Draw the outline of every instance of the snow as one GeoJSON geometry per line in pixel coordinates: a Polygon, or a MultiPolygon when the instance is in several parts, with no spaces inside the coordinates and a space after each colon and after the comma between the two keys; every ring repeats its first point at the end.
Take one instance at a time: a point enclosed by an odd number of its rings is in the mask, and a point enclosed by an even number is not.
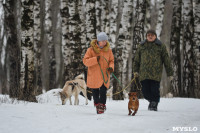
{"type": "MultiPolygon", "coordinates": [[[[148,102],[143,99],[139,99],[140,105],[138,112],[135,116],[128,116],[128,108],[127,110],[128,99],[121,101],[116,101],[109,99],[107,101],[107,109],[105,114],[97,114],[94,106],[93,105],[93,101],[89,101],[89,105],[85,105],[85,97],[79,96],[80,101],[78,106],[73,105],[69,105],[69,100],[66,105],[61,105],[61,101],[57,93],[62,89],[54,89],[37,97],[40,103],[34,103],[12,100],[8,96],[4,95],[0,95],[0,118],[1,122],[0,127],[0,132],[3,133],[61,133],[172,133],[176,132],[181,133],[186,132],[186,129],[196,133],[200,132],[200,99],[184,98],[161,98],[157,113],[156,111],[147,111],[148,102]]],[[[72,97],[72,103],[74,100],[72,97]]]]}

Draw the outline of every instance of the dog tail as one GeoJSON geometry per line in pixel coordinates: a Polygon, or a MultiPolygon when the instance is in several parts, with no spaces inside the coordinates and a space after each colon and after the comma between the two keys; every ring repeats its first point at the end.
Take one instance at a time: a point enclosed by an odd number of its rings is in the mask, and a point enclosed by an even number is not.
{"type": "Polygon", "coordinates": [[[84,75],[82,74],[79,75],[74,78],[76,79],[80,79],[84,80],[84,75]]]}

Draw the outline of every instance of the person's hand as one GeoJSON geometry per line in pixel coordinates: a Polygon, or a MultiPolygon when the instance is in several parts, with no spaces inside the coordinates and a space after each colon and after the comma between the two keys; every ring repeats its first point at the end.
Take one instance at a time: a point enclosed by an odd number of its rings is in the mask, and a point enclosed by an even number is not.
{"type": "Polygon", "coordinates": [[[138,72],[134,72],[134,77],[139,77],[139,76],[138,72]]]}
{"type": "Polygon", "coordinates": [[[169,76],[169,80],[171,81],[175,78],[173,76],[169,76]]]}
{"type": "Polygon", "coordinates": [[[113,70],[110,66],[108,69],[108,72],[112,73],[113,71],[113,70]]]}
{"type": "Polygon", "coordinates": [[[97,56],[97,62],[99,62],[100,58],[100,56],[97,56]]]}

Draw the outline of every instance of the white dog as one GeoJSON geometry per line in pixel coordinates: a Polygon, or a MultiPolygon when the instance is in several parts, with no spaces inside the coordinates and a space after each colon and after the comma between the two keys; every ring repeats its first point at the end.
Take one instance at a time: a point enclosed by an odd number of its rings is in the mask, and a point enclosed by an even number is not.
{"type": "Polygon", "coordinates": [[[82,92],[86,99],[86,106],[88,103],[87,92],[86,88],[87,89],[86,83],[85,82],[83,78],[83,75],[81,75],[77,76],[74,80],[69,81],[68,80],[65,84],[62,91],[58,93],[60,93],[60,96],[62,101],[62,105],[65,105],[68,98],[70,101],[70,105],[72,105],[71,97],[73,94],[75,98],[74,105],[78,105],[79,103],[79,101],[78,96],[80,92],[82,92]]]}

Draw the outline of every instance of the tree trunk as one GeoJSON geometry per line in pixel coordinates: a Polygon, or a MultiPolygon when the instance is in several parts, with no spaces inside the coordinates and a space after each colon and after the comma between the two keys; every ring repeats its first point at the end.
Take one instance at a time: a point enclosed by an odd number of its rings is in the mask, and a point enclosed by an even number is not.
{"type": "Polygon", "coordinates": [[[68,64],[68,60],[70,49],[68,48],[69,40],[68,34],[69,30],[69,27],[67,23],[68,23],[69,19],[69,9],[67,5],[68,5],[68,1],[66,0],[62,0],[61,3],[61,9],[62,25],[62,52],[64,67],[63,80],[63,84],[64,84],[67,78],[67,72],[66,68],[68,64]]]}
{"type": "Polygon", "coordinates": [[[175,96],[180,96],[180,95],[182,92],[182,84],[181,80],[182,76],[181,71],[181,54],[180,47],[181,29],[181,20],[182,16],[181,11],[182,13],[182,6],[181,8],[182,2],[182,0],[177,0],[179,1],[173,1],[173,13],[172,24],[171,29],[172,29],[171,33],[170,46],[170,53],[172,61],[172,65],[174,72],[174,80],[171,82],[172,86],[172,92],[174,95],[175,96]]]}
{"type": "Polygon", "coordinates": [[[97,34],[96,31],[97,27],[96,22],[96,13],[95,4],[95,0],[86,0],[86,31],[87,29],[86,34],[86,44],[89,48],[90,44],[90,42],[92,39],[96,39],[97,34]]]}
{"type": "Polygon", "coordinates": [[[194,94],[195,92],[195,97],[200,98],[200,26],[199,28],[200,22],[200,0],[197,0],[193,2],[195,3],[194,10],[194,15],[195,13],[194,18],[194,43],[195,49],[194,47],[195,51],[195,76],[194,74],[195,78],[195,87],[194,94]]]}
{"type": "Polygon", "coordinates": [[[157,22],[156,29],[157,37],[160,39],[161,32],[163,25],[164,11],[165,7],[164,9],[165,5],[165,0],[160,0],[158,5],[159,5],[158,17],[157,22]]]}
{"type": "MultiPolygon", "coordinates": [[[[146,11],[147,6],[146,8],[147,3],[146,5],[146,0],[137,0],[137,3],[135,17],[134,16],[135,20],[135,23],[133,33],[133,48],[132,46],[133,50],[132,48],[133,56],[133,63],[134,61],[134,55],[136,51],[138,45],[143,39],[144,41],[144,26],[146,11]]],[[[132,84],[131,88],[132,92],[134,90],[133,86],[132,84]]],[[[140,96],[142,94],[139,94],[139,98],[140,96]]],[[[133,79],[133,76],[132,77],[133,79]]]]}
{"type": "Polygon", "coordinates": [[[113,88],[116,88],[114,89],[113,90],[113,94],[117,93],[115,92],[120,92],[116,95],[113,95],[113,100],[122,100],[124,99],[123,92],[121,92],[120,91],[123,89],[122,84],[122,74],[123,64],[122,53],[123,45],[121,45],[118,39],[119,38],[120,38],[119,34],[121,18],[122,18],[122,5],[123,5],[120,0],[118,2],[117,18],[115,37],[116,38],[118,38],[115,41],[114,55],[115,61],[114,60],[115,71],[114,69],[115,73],[115,77],[116,76],[118,80],[114,79],[113,84],[113,88]],[[120,83],[118,81],[119,79],[120,83]]]}
{"type": "Polygon", "coordinates": [[[41,33],[43,26],[41,26],[41,20],[40,22],[41,16],[40,18],[41,11],[40,4],[40,0],[35,0],[34,3],[34,52],[35,50],[34,55],[34,64],[35,70],[34,74],[35,80],[34,86],[36,93],[36,95],[38,95],[42,93],[42,81],[41,76],[42,70],[41,72],[42,68],[41,55],[41,40],[40,42],[41,38],[41,33]]]}
{"type": "Polygon", "coordinates": [[[36,102],[34,86],[34,61],[33,38],[33,26],[34,22],[33,17],[33,10],[34,4],[33,0],[22,0],[22,18],[21,25],[22,31],[21,38],[22,36],[21,45],[21,74],[20,83],[21,83],[20,87],[22,91],[22,94],[20,95],[20,99],[32,102],[36,102]]]}
{"type": "Polygon", "coordinates": [[[20,65],[20,51],[17,39],[17,30],[14,12],[14,8],[16,5],[16,3],[10,0],[4,4],[5,16],[5,26],[4,26],[6,30],[7,46],[8,47],[6,52],[8,52],[8,64],[9,68],[7,68],[9,71],[9,76],[10,80],[9,85],[9,93],[10,97],[15,98],[17,98],[19,95],[18,91],[19,87],[20,65]]]}
{"type": "Polygon", "coordinates": [[[116,23],[118,12],[118,0],[109,1],[112,3],[110,3],[111,7],[110,16],[110,28],[109,35],[110,35],[109,39],[110,45],[112,49],[115,48],[116,37],[117,25],[117,21],[116,23]]]}
{"type": "Polygon", "coordinates": [[[195,77],[194,78],[195,72],[195,66],[194,49],[193,34],[194,30],[194,26],[193,19],[194,21],[193,15],[193,11],[192,0],[187,0],[189,1],[185,1],[183,5],[183,14],[184,18],[183,19],[184,23],[183,34],[184,32],[183,39],[183,56],[184,54],[183,61],[183,91],[184,91],[182,96],[190,97],[194,97],[195,96],[194,92],[195,86],[195,81],[194,83],[195,77]]]}
{"type": "Polygon", "coordinates": [[[52,28],[53,40],[52,40],[55,47],[55,51],[56,65],[56,78],[55,76],[56,80],[55,80],[56,82],[55,87],[63,87],[61,86],[62,84],[63,73],[62,75],[63,68],[63,64],[61,48],[62,34],[61,19],[60,8],[61,2],[57,0],[53,0],[52,3],[53,7],[52,5],[52,28]]]}

